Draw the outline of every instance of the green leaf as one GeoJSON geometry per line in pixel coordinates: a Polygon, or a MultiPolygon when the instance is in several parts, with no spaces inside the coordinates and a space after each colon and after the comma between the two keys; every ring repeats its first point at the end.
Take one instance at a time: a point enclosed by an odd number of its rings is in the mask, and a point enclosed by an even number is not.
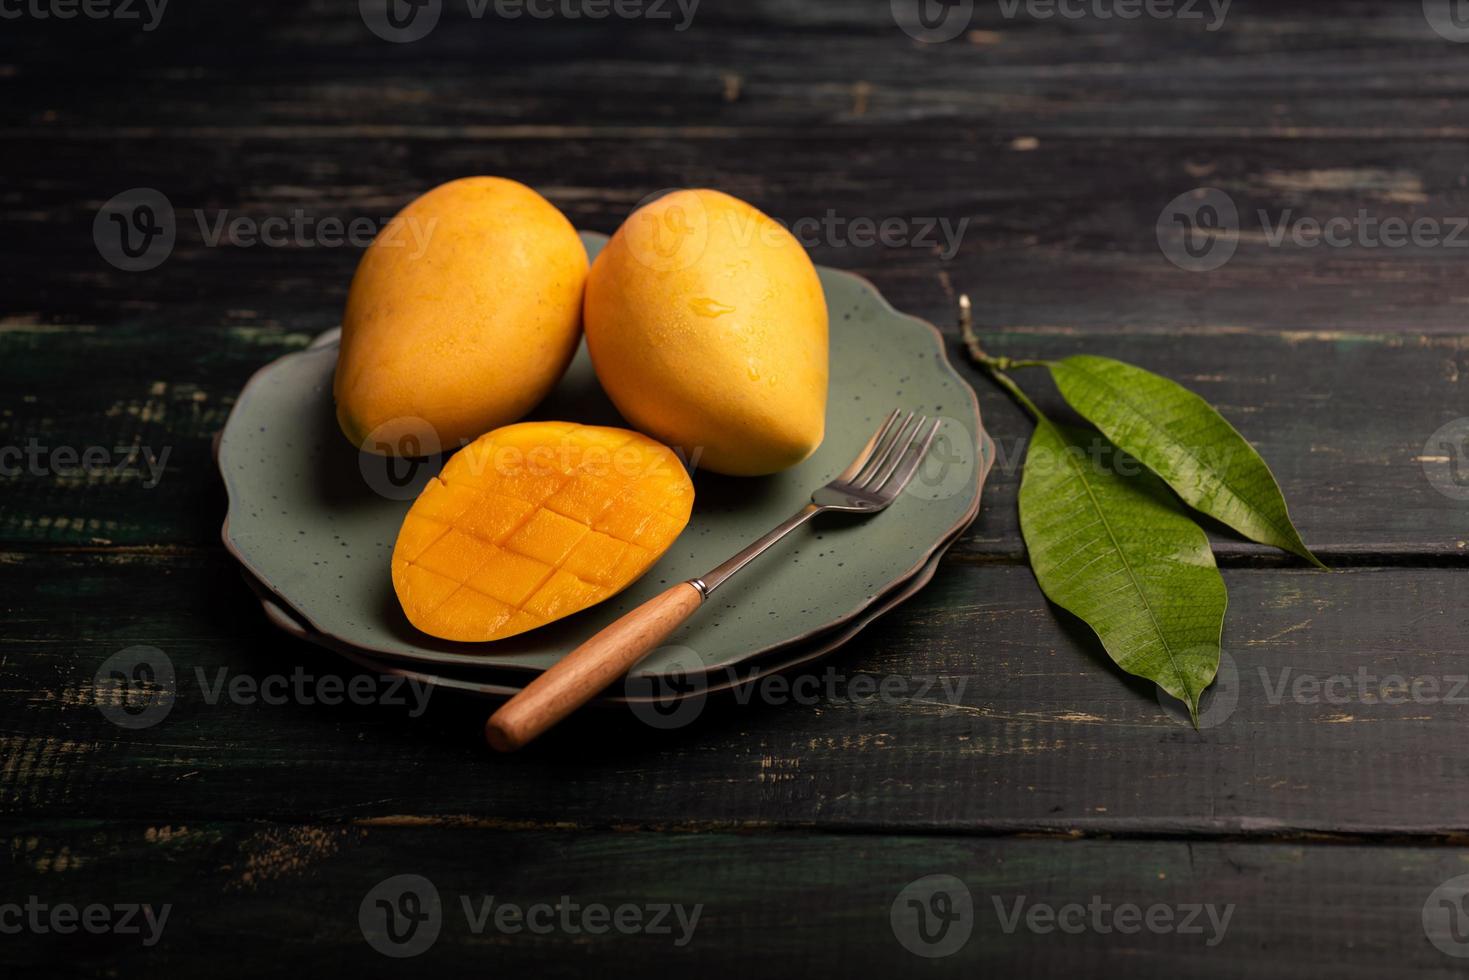
{"type": "Polygon", "coordinates": [[[1205,534],[1157,478],[1094,432],[1060,428],[1041,417],[1027,454],[1019,496],[1020,525],[1036,577],[1048,599],[1084,620],[1095,631],[1110,657],[1125,671],[1151,680],[1187,705],[1196,725],[1199,697],[1217,673],[1227,594],[1205,534]]]}
{"type": "Polygon", "coordinates": [[[1185,502],[1253,540],[1287,550],[1326,568],[1309,550],[1291,521],[1280,487],[1263,459],[1238,431],[1201,397],[1168,379],[1124,362],[1099,356],[1077,355],[1047,364],[1064,398],[1076,411],[1099,428],[1117,446],[1161,476],[1185,502]]]}

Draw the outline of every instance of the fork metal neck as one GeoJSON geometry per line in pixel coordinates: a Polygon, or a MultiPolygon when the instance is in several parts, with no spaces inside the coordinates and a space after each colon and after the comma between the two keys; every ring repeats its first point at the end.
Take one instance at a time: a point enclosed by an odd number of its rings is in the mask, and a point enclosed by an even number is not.
{"type": "Polygon", "coordinates": [[[693,585],[705,600],[721,585],[733,575],[791,532],[828,508],[811,503],[741,551],[699,578],[690,580],[689,584],[693,585]]]}

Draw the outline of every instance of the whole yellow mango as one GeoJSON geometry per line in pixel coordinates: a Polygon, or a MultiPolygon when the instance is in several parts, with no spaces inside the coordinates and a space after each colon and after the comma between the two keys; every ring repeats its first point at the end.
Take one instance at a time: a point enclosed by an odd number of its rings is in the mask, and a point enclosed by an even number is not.
{"type": "Polygon", "coordinates": [[[787,468],[808,457],[823,440],[828,380],[828,316],[824,294],[813,264],[800,243],[783,227],[750,205],[717,191],[700,189],[675,192],[650,203],[630,216],[599,255],[588,278],[584,319],[589,349],[601,384],[624,417],[637,428],[680,450],[691,463],[730,475],[764,475],[787,468]]]}
{"type": "Polygon", "coordinates": [[[564,373],[580,340],[582,299],[588,268],[587,254],[571,222],[539,194],[514,180],[474,176],[446,183],[417,198],[393,218],[363,255],[350,288],[334,385],[338,422],[355,446],[381,455],[412,456],[457,448],[487,431],[519,419],[541,401],[564,373]]]}

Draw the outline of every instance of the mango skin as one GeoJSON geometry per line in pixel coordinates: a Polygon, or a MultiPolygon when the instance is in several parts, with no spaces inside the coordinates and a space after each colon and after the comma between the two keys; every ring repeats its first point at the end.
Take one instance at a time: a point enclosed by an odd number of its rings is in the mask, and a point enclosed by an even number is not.
{"type": "Polygon", "coordinates": [[[425,488],[404,519],[392,556],[392,581],[408,621],[424,632],[450,641],[483,642],[506,638],[571,614],[613,596],[646,572],[682,532],[690,518],[695,491],[683,466],[668,448],[632,430],[561,422],[527,422],[488,432],[456,454],[425,488]]]}
{"type": "Polygon", "coordinates": [[[365,252],[353,279],[343,320],[341,349],[334,382],[338,422],[353,446],[384,456],[417,456],[457,448],[485,432],[521,418],[546,396],[568,367],[580,340],[582,299],[589,262],[576,231],[564,215],[534,190],[514,181],[495,177],[468,177],[433,188],[403,209],[365,252]]]}
{"type": "Polygon", "coordinates": [[[589,350],[602,385],[623,416],[637,428],[680,451],[689,462],[722,474],[762,476],[791,467],[809,456],[823,439],[828,385],[828,312],[818,275],[805,250],[789,232],[754,207],[718,191],[701,189],[675,192],[646,205],[629,217],[594,262],[587,284],[584,320],[589,350]]]}

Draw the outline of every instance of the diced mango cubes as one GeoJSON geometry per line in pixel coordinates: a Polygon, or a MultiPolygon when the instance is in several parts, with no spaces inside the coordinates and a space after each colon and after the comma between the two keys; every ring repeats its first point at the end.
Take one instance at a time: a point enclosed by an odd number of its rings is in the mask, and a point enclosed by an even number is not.
{"type": "Polygon", "coordinates": [[[585,609],[612,596],[640,577],[669,547],[688,523],[695,492],[686,471],[672,450],[634,431],[557,422],[515,424],[487,433],[457,453],[423,491],[406,516],[392,555],[392,579],[402,607],[413,626],[434,636],[457,641],[491,641],[511,636],[585,609]]]}

